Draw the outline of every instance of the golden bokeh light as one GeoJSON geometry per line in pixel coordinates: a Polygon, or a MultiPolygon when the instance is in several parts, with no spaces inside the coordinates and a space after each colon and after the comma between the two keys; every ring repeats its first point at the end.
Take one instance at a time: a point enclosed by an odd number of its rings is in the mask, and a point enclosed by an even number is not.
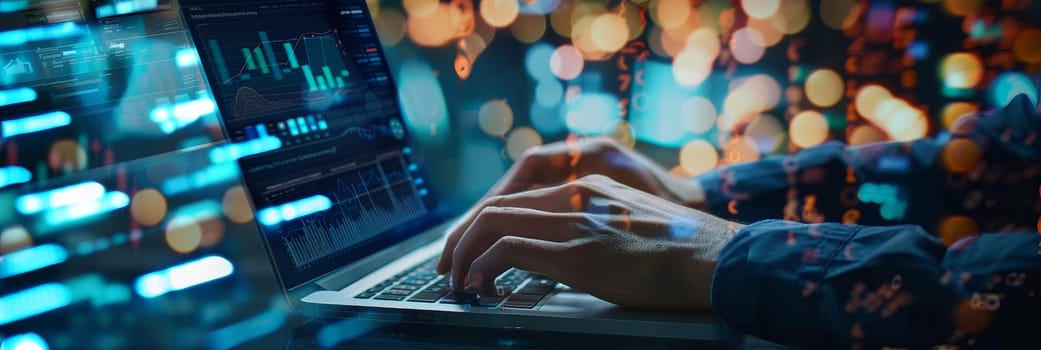
{"type": "Polygon", "coordinates": [[[402,3],[403,8],[410,17],[428,17],[434,14],[437,10],[439,4],[439,0],[403,0],[402,3]]]}
{"type": "Polygon", "coordinates": [[[629,41],[638,39],[643,35],[647,24],[642,15],[641,7],[634,4],[631,2],[627,1],[622,3],[621,8],[622,14],[624,17],[629,35],[628,39],[629,41]]]}
{"type": "Polygon", "coordinates": [[[395,9],[383,9],[375,21],[375,25],[380,42],[384,45],[390,46],[398,44],[404,37],[407,31],[406,18],[401,12],[395,9]]]}
{"type": "Polygon", "coordinates": [[[573,1],[567,0],[562,0],[556,9],[549,14],[549,20],[551,28],[560,36],[566,38],[570,38],[572,33],[572,19],[571,17],[574,12],[574,6],[573,1]]]}
{"type": "Polygon", "coordinates": [[[698,134],[708,132],[716,122],[717,116],[717,111],[712,102],[705,98],[700,96],[693,96],[684,100],[680,107],[680,117],[686,127],[690,132],[698,134]]]}
{"type": "Polygon", "coordinates": [[[500,137],[504,136],[513,126],[514,115],[512,110],[507,101],[500,99],[486,101],[480,108],[478,114],[478,123],[482,131],[491,136],[500,137]]]}
{"type": "Polygon", "coordinates": [[[679,53],[673,60],[672,72],[677,83],[682,86],[691,87],[698,86],[708,77],[712,70],[712,66],[714,59],[708,53],[694,49],[687,49],[679,53]]]}
{"type": "Polygon", "coordinates": [[[506,148],[508,156],[513,160],[518,160],[525,151],[533,147],[538,146],[543,144],[543,140],[540,134],[532,128],[524,126],[526,127],[519,127],[511,131],[506,141],[506,148]]]}
{"type": "Polygon", "coordinates": [[[26,228],[20,225],[6,227],[0,234],[0,255],[9,253],[30,247],[34,244],[32,238],[26,228]]]}
{"type": "Polygon", "coordinates": [[[680,151],[679,158],[679,162],[684,172],[693,176],[699,175],[712,169],[716,166],[719,160],[719,156],[716,149],[709,143],[703,140],[692,140],[683,146],[680,151]]]}
{"type": "Polygon", "coordinates": [[[729,45],[734,58],[739,62],[746,64],[751,64],[760,60],[765,53],[766,45],[766,41],[762,35],[756,28],[746,27],[737,30],[732,36],[729,45]]]}
{"type": "Polygon", "coordinates": [[[684,49],[691,50],[696,50],[705,53],[706,55],[714,60],[719,55],[721,48],[721,43],[719,35],[714,29],[707,27],[702,27],[691,32],[687,37],[684,43],[685,47],[684,49]]]}
{"type": "Polygon", "coordinates": [[[154,226],[159,224],[166,215],[168,207],[166,199],[160,192],[155,189],[145,189],[137,192],[133,196],[131,202],[130,212],[135,221],[144,226],[154,226]]]}
{"type": "Polygon", "coordinates": [[[974,12],[982,6],[983,0],[943,0],[942,4],[944,9],[951,14],[958,16],[964,16],[974,12]]]}
{"type": "Polygon", "coordinates": [[[457,76],[462,80],[468,79],[472,73],[472,63],[466,55],[462,54],[458,54],[454,62],[453,66],[457,76]]]}
{"type": "Polygon", "coordinates": [[[862,87],[857,94],[854,102],[856,111],[862,116],[866,118],[873,118],[880,103],[892,97],[892,96],[888,89],[879,85],[870,84],[862,87]]]}
{"type": "Polygon", "coordinates": [[[198,249],[202,240],[202,228],[195,220],[185,217],[176,216],[167,223],[165,235],[165,239],[169,247],[177,253],[186,254],[190,253],[198,249]]]}
{"type": "Polygon", "coordinates": [[[897,98],[888,98],[879,103],[872,114],[870,114],[865,118],[888,133],[891,139],[898,141],[908,141],[924,137],[928,131],[929,126],[928,121],[923,112],[907,103],[907,102],[897,98]]]}
{"type": "Polygon", "coordinates": [[[981,61],[975,54],[967,53],[954,53],[946,56],[942,61],[940,72],[946,87],[964,89],[975,87],[981,80],[984,72],[981,61]]]}
{"type": "Polygon", "coordinates": [[[820,15],[825,25],[833,29],[840,30],[852,25],[853,20],[851,15],[855,15],[854,10],[857,4],[857,0],[828,0],[820,2],[820,15]]]}
{"type": "Polygon", "coordinates": [[[473,9],[465,6],[456,6],[440,3],[432,15],[425,17],[409,16],[407,22],[407,33],[409,37],[416,45],[428,47],[437,47],[442,46],[454,40],[465,38],[474,32],[475,25],[473,9]]]}
{"type": "Polygon", "coordinates": [[[675,28],[684,24],[691,15],[692,9],[690,3],[685,0],[661,0],[657,2],[657,7],[653,9],[656,17],[657,24],[663,28],[675,28]]]}
{"type": "Polygon", "coordinates": [[[966,216],[957,215],[944,218],[940,223],[938,228],[941,239],[945,247],[949,247],[962,238],[980,233],[980,229],[974,220],[966,216]]]}
{"type": "Polygon", "coordinates": [[[763,19],[749,18],[747,26],[748,28],[752,28],[758,31],[761,35],[764,41],[765,47],[772,47],[778,44],[784,38],[784,34],[776,29],[770,19],[763,19]]]}
{"type": "Polygon", "coordinates": [[[731,84],[730,90],[723,104],[723,109],[718,124],[721,130],[732,130],[737,127],[745,125],[761,113],[773,109],[779,104],[781,97],[781,89],[779,83],[769,75],[763,74],[757,74],[748,77],[734,80],[731,84]]]}
{"type": "Polygon", "coordinates": [[[1034,64],[1041,63],[1041,29],[1035,29],[1031,28],[1023,31],[1019,33],[1013,45],[1013,51],[1015,58],[1023,62],[1034,64]]]}
{"type": "Polygon", "coordinates": [[[819,145],[829,138],[829,127],[826,118],[820,113],[816,111],[808,110],[798,113],[792,120],[789,126],[789,132],[792,143],[801,148],[808,148],[819,145]]]}
{"type": "Polygon", "coordinates": [[[66,172],[83,170],[87,168],[88,164],[87,154],[85,150],[77,141],[69,139],[65,139],[55,142],[51,147],[47,159],[49,167],[53,170],[60,170],[66,172]]]}
{"type": "Polygon", "coordinates": [[[975,169],[982,159],[983,155],[983,149],[974,141],[967,138],[956,138],[949,141],[944,147],[941,156],[941,160],[944,168],[953,173],[966,173],[975,169]]]}
{"type": "Polygon", "coordinates": [[[725,164],[733,164],[754,161],[760,159],[760,154],[757,145],[746,137],[736,136],[724,143],[722,149],[723,157],[722,159],[725,164]]]}
{"type": "Polygon", "coordinates": [[[821,107],[830,107],[838,103],[844,94],[844,83],[841,77],[835,71],[828,69],[819,69],[810,74],[807,78],[805,84],[806,96],[809,101],[815,105],[821,107]]]}
{"type": "Polygon", "coordinates": [[[491,26],[497,28],[502,28],[510,25],[519,15],[519,1],[515,0],[484,0],[480,2],[479,11],[483,19],[491,26]]]}
{"type": "Polygon", "coordinates": [[[227,218],[232,222],[240,224],[244,224],[253,220],[253,213],[249,204],[244,188],[240,185],[236,185],[226,191],[222,198],[222,211],[227,218]]]}
{"type": "Polygon", "coordinates": [[[770,18],[776,29],[780,32],[786,34],[794,34],[800,32],[807,27],[811,18],[811,12],[808,4],[806,0],[781,0],[779,10],[770,18]]]}
{"type": "Polygon", "coordinates": [[[945,106],[942,112],[943,125],[945,129],[950,129],[954,126],[956,121],[964,115],[976,113],[979,107],[975,104],[967,102],[952,102],[945,106]]]}
{"type": "Polygon", "coordinates": [[[594,46],[601,51],[612,52],[620,50],[626,43],[629,37],[628,28],[624,19],[616,14],[610,13],[606,13],[597,16],[592,20],[590,32],[594,46]]]}
{"type": "Polygon", "coordinates": [[[778,11],[780,4],[780,0],[741,0],[741,6],[743,11],[751,18],[764,19],[773,16],[778,11]]]}
{"type": "Polygon", "coordinates": [[[545,17],[540,15],[520,15],[510,27],[512,33],[517,40],[523,43],[531,44],[542,38],[546,30],[547,25],[545,17]]]}
{"type": "Polygon", "coordinates": [[[854,128],[847,138],[850,145],[862,145],[872,143],[885,141],[887,137],[886,133],[874,125],[859,125],[854,128]]]}

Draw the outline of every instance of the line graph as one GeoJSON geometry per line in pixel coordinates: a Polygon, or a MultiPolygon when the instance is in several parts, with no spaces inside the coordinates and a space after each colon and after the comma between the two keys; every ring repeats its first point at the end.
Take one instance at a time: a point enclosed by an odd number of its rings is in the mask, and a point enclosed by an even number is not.
{"type": "Polygon", "coordinates": [[[335,202],[330,210],[298,220],[283,230],[288,233],[281,238],[295,267],[301,267],[365,241],[401,224],[423,216],[427,210],[401,155],[397,154],[393,157],[374,161],[344,170],[338,175],[310,183],[308,187],[327,190],[323,194],[335,202]]]}

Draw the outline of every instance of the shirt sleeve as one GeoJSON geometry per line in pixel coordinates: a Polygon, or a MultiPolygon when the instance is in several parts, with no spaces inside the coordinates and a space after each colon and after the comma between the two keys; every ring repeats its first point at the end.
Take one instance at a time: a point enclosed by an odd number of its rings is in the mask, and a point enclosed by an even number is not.
{"type": "Polygon", "coordinates": [[[722,252],[715,272],[711,294],[715,310],[728,326],[764,339],[801,348],[934,348],[947,345],[962,348],[991,349],[1017,347],[1030,341],[1037,315],[1041,315],[1041,297],[1041,236],[1036,233],[1001,233],[967,237],[948,247],[916,225],[868,226],[836,224],[808,224],[770,219],[743,227],[722,252]]]}
{"type": "Polygon", "coordinates": [[[934,138],[851,146],[833,141],[786,156],[772,156],[756,162],[736,164],[712,170],[695,178],[704,190],[710,213],[727,219],[747,223],[776,218],[807,223],[834,222],[874,226],[908,224],[919,225],[934,233],[945,220],[952,216],[966,216],[973,219],[981,231],[1004,231],[1009,224],[1022,229],[1036,227],[1037,211],[1022,204],[1023,193],[1037,193],[1036,177],[1041,171],[1041,116],[1026,96],[1021,95],[1000,110],[965,119],[964,125],[953,132],[942,131],[934,138]]]}

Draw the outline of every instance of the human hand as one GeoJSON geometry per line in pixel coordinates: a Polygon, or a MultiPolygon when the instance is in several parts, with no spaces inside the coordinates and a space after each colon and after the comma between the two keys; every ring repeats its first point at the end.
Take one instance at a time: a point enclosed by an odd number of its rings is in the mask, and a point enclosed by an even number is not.
{"type": "Polygon", "coordinates": [[[712,276],[719,253],[739,225],[640,191],[603,176],[594,175],[557,186],[492,197],[483,201],[450,233],[438,266],[439,273],[451,271],[452,285],[455,290],[469,289],[487,294],[495,292],[494,279],[511,267],[536,272],[615,304],[633,308],[711,310],[709,296],[712,276]]]}
{"type": "Polygon", "coordinates": [[[608,137],[596,137],[549,144],[529,149],[491,189],[485,197],[515,193],[532,189],[558,185],[589,175],[603,175],[623,184],[678,204],[700,209],[705,208],[704,194],[697,183],[675,176],[650,159],[608,137]]]}

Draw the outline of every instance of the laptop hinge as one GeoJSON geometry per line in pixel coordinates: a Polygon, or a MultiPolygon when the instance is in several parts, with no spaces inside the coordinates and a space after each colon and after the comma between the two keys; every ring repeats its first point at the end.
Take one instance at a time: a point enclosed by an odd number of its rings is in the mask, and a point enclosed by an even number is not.
{"type": "Polygon", "coordinates": [[[325,290],[340,290],[357,281],[376,270],[405,255],[437,239],[443,234],[453,220],[447,221],[401,243],[382,250],[360,260],[333,271],[313,282],[325,290]]]}

